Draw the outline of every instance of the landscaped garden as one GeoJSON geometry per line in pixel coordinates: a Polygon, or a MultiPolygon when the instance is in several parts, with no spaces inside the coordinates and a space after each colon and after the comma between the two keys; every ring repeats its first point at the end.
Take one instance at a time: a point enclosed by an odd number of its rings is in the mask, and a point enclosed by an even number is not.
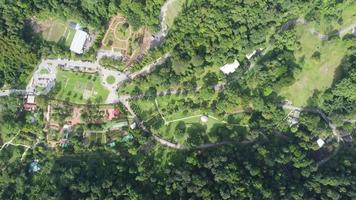
{"type": "Polygon", "coordinates": [[[107,77],[106,82],[109,84],[114,84],[115,82],[116,81],[114,76],[111,75],[107,77]]]}
{"type": "Polygon", "coordinates": [[[126,22],[120,23],[118,23],[115,28],[115,32],[114,34],[117,39],[126,40],[128,39],[131,33],[131,28],[128,22],[124,21],[126,22]]]}
{"type": "Polygon", "coordinates": [[[84,73],[69,71],[62,70],[58,70],[57,75],[57,81],[56,86],[59,90],[56,95],[55,98],[68,101],[72,103],[83,104],[87,103],[89,101],[92,103],[103,103],[107,98],[109,93],[105,87],[101,84],[100,77],[96,74],[92,74],[84,73]]]}
{"type": "Polygon", "coordinates": [[[246,130],[245,129],[244,125],[237,123],[228,123],[225,117],[221,116],[208,107],[205,109],[198,105],[206,103],[203,94],[190,94],[186,95],[172,95],[157,97],[154,99],[148,99],[132,100],[133,108],[150,127],[153,133],[167,140],[184,145],[197,145],[201,143],[209,143],[220,142],[224,140],[227,140],[233,135],[227,134],[226,130],[233,130],[240,129],[241,133],[246,130]],[[191,106],[187,109],[188,101],[191,106]]]}
{"type": "Polygon", "coordinates": [[[130,58],[127,62],[128,64],[131,60],[135,60],[136,56],[138,56],[141,49],[145,50],[149,47],[151,35],[145,27],[141,27],[134,31],[132,27],[124,17],[119,14],[119,15],[113,17],[110,22],[109,26],[102,41],[102,45],[101,48],[106,50],[110,50],[115,52],[119,52],[124,55],[130,58]]]}

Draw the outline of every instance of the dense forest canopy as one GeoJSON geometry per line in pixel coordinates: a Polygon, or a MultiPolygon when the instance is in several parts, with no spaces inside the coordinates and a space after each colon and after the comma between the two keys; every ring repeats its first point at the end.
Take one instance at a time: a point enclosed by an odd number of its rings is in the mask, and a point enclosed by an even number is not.
{"type": "MultiPolygon", "coordinates": [[[[0,151],[0,199],[289,199],[356,199],[355,142],[336,141],[334,130],[319,112],[300,112],[298,126],[288,124],[286,119],[291,112],[280,107],[280,103],[286,99],[279,94],[283,88],[297,81],[296,77],[303,67],[295,52],[301,50],[294,23],[283,30],[285,24],[303,16],[308,20],[317,22],[325,18],[339,22],[342,9],[352,1],[338,0],[295,1],[291,0],[235,0],[227,1],[205,0],[194,0],[182,12],[161,45],[150,50],[133,69],[139,68],[161,56],[169,53],[169,58],[148,76],[133,81],[124,95],[147,96],[141,101],[147,104],[132,103],[132,108],[142,120],[142,125],[151,130],[160,130],[166,123],[156,111],[159,90],[172,88],[186,91],[169,100],[169,105],[162,105],[162,112],[171,114],[200,110],[216,114],[216,118],[223,117],[227,121],[210,129],[198,122],[186,123],[182,121],[174,126],[174,134],[186,135],[186,149],[172,149],[158,143],[148,130],[126,128],[124,134],[131,135],[131,140],[117,140],[114,146],[94,144],[87,145],[84,136],[88,127],[96,131],[103,127],[95,123],[104,118],[98,105],[87,106],[81,117],[87,124],[75,125],[68,147],[54,149],[42,141],[52,133],[44,131],[44,111],[56,91],[46,96],[37,97],[38,110],[29,113],[23,109],[24,97],[18,96],[0,97],[0,144],[5,146],[0,151]],[[241,65],[234,73],[224,76],[217,67],[239,60],[241,65]],[[18,135],[31,147],[16,145],[3,145],[18,135]],[[246,55],[259,48],[264,49],[252,60],[247,59],[246,55]],[[315,142],[323,137],[327,144],[322,148],[315,142]],[[40,170],[35,172],[31,170],[34,163],[38,163],[40,170]],[[209,137],[216,139],[220,144],[214,146],[209,137]],[[214,148],[201,148],[201,144],[212,145],[214,148]],[[214,89],[223,82],[222,89],[214,89]]],[[[5,0],[0,5],[0,88],[25,86],[30,74],[41,58],[50,55],[64,55],[68,50],[34,35],[26,34],[26,21],[40,13],[52,13],[70,19],[76,19],[98,29],[105,29],[111,17],[119,12],[123,14],[134,28],[145,25],[153,32],[158,32],[160,11],[165,0],[69,0],[38,0],[16,1],[5,0]]],[[[324,91],[316,91],[308,100],[307,109],[317,108],[336,124],[335,130],[353,135],[356,129],[352,119],[356,111],[356,49],[352,47],[347,49],[331,86],[324,91]]],[[[61,126],[78,105],[70,105],[64,102],[65,108],[54,108],[61,126]]],[[[354,36],[331,38],[330,41],[355,40],[354,36]]],[[[102,64],[112,67],[115,61],[103,58],[102,64]]],[[[311,57],[318,59],[320,52],[315,52],[311,57]]],[[[120,110],[127,115],[124,106],[120,104],[120,110]]]]}

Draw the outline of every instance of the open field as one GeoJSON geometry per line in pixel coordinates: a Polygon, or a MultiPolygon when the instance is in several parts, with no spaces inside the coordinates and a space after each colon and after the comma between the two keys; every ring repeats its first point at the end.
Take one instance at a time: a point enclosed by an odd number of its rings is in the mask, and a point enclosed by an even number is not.
{"type": "Polygon", "coordinates": [[[69,27],[69,22],[65,22],[55,19],[48,19],[46,20],[36,21],[36,28],[42,35],[45,40],[59,43],[63,43],[65,45],[69,47],[73,39],[75,32],[75,30],[69,27]]]}
{"type": "Polygon", "coordinates": [[[68,100],[73,103],[81,104],[85,103],[89,100],[94,103],[100,103],[105,102],[108,96],[108,91],[102,86],[100,81],[100,77],[95,74],[88,74],[77,72],[58,70],[57,75],[57,84],[59,84],[60,89],[56,96],[57,99],[64,100],[68,100]]]}
{"type": "Polygon", "coordinates": [[[168,28],[170,28],[173,24],[175,19],[180,13],[183,9],[183,7],[186,2],[186,0],[174,0],[167,8],[167,10],[165,22],[168,28]]]}
{"type": "Polygon", "coordinates": [[[328,41],[322,41],[308,31],[309,27],[302,25],[296,26],[298,39],[301,45],[301,48],[295,52],[296,59],[302,68],[301,72],[297,74],[295,83],[281,90],[281,95],[292,101],[293,104],[297,106],[304,106],[307,104],[307,100],[312,96],[315,90],[324,91],[332,85],[334,79],[337,78],[337,69],[348,48],[352,45],[352,41],[343,41],[339,38],[328,41]],[[320,52],[320,58],[316,58],[312,56],[316,52],[320,52]]]}
{"type": "Polygon", "coordinates": [[[69,47],[70,46],[73,39],[76,31],[74,29],[70,29],[71,28],[67,29],[67,30],[65,34],[65,45],[69,47]]]}
{"type": "Polygon", "coordinates": [[[225,128],[230,125],[222,119],[219,119],[216,113],[214,113],[209,109],[178,109],[182,107],[172,102],[177,102],[183,99],[190,98],[194,98],[194,95],[182,96],[172,95],[170,96],[156,97],[158,107],[155,104],[155,100],[138,100],[134,102],[139,108],[143,114],[141,115],[142,119],[148,123],[153,123],[159,119],[161,119],[161,125],[156,127],[153,125],[152,131],[161,137],[170,141],[182,144],[186,144],[187,139],[190,134],[194,134],[191,130],[197,127],[203,128],[204,132],[201,136],[212,142],[217,142],[222,138],[217,134],[219,134],[218,127],[225,128]],[[208,122],[202,122],[201,120],[202,115],[208,115],[208,122]],[[171,107],[174,111],[166,109],[171,107]],[[187,130],[182,132],[182,129],[187,130]]]}
{"type": "Polygon", "coordinates": [[[200,118],[200,116],[192,116],[185,119],[180,119],[182,120],[172,122],[164,126],[162,126],[157,130],[153,130],[157,134],[168,140],[176,142],[181,144],[185,144],[188,137],[189,137],[189,133],[182,133],[179,131],[179,127],[184,126],[186,130],[195,126],[200,126],[204,127],[205,131],[205,136],[210,139],[208,140],[211,142],[218,142],[217,138],[214,137],[213,129],[217,126],[225,126],[227,125],[218,120],[213,118],[208,118],[210,119],[206,122],[202,122],[200,118]]]}

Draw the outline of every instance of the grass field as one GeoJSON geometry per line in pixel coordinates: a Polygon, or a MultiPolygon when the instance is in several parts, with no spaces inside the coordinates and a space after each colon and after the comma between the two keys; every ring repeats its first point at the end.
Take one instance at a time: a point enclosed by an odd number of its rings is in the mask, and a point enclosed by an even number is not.
{"type": "Polygon", "coordinates": [[[184,3],[185,5],[186,0],[176,0],[168,6],[167,11],[166,17],[165,21],[168,28],[170,28],[173,24],[175,19],[180,13],[183,9],[184,3]]]}
{"type": "Polygon", "coordinates": [[[45,40],[55,42],[62,43],[67,46],[69,47],[73,39],[75,32],[75,30],[70,28],[68,22],[64,22],[56,19],[47,19],[49,20],[38,21],[38,23],[41,28],[42,35],[45,40]]]}
{"type": "Polygon", "coordinates": [[[74,37],[76,31],[74,29],[70,29],[71,28],[67,29],[67,30],[64,37],[65,37],[65,44],[66,46],[70,46],[74,37]]]}
{"type": "MultiPolygon", "coordinates": [[[[194,126],[200,125],[204,126],[206,130],[205,135],[209,140],[210,142],[214,142],[218,141],[218,139],[215,131],[213,131],[214,127],[221,126],[226,126],[226,124],[223,120],[218,118],[215,113],[214,113],[208,109],[189,109],[186,111],[179,109],[173,112],[170,112],[163,108],[178,107],[172,102],[178,101],[183,98],[194,98],[194,95],[183,96],[171,95],[172,96],[157,97],[158,108],[159,108],[165,119],[169,123],[161,125],[158,129],[152,128],[152,131],[163,138],[171,141],[176,143],[185,144],[189,134],[179,132],[177,127],[181,124],[184,124],[187,129],[194,126]],[[208,122],[202,122],[201,120],[201,115],[208,115],[208,122]]],[[[155,104],[155,100],[142,100],[144,99],[135,101],[135,104],[138,105],[141,111],[143,120],[149,122],[155,118],[162,118],[155,104]]]]}
{"type": "Polygon", "coordinates": [[[93,103],[100,103],[105,102],[108,96],[108,91],[101,84],[100,79],[97,75],[93,74],[88,74],[70,71],[58,70],[57,75],[57,81],[60,85],[60,89],[56,96],[57,99],[68,100],[73,103],[81,104],[86,103],[89,99],[93,103]]]}
{"type": "Polygon", "coordinates": [[[182,144],[185,144],[187,139],[189,136],[189,134],[180,134],[177,127],[181,124],[185,124],[186,128],[188,129],[193,126],[200,125],[204,126],[206,129],[206,135],[209,139],[210,142],[217,142],[217,139],[211,131],[212,130],[214,126],[223,126],[227,125],[218,120],[211,118],[206,122],[202,122],[200,118],[200,116],[192,116],[191,118],[187,119],[183,119],[178,121],[172,122],[164,126],[161,126],[161,128],[157,130],[155,130],[157,134],[161,135],[162,136],[166,139],[182,144]]]}
{"type": "Polygon", "coordinates": [[[337,39],[322,42],[314,36],[308,31],[309,27],[301,25],[296,26],[297,32],[297,36],[302,48],[294,52],[297,60],[302,67],[302,71],[296,76],[296,82],[290,86],[281,90],[281,95],[292,101],[293,104],[297,106],[304,106],[307,104],[307,100],[312,96],[315,90],[323,91],[330,87],[334,79],[337,78],[337,69],[342,59],[346,53],[348,47],[352,45],[352,41],[342,41],[341,39],[337,39]],[[319,50],[320,53],[320,59],[313,58],[312,55],[319,50]]]}

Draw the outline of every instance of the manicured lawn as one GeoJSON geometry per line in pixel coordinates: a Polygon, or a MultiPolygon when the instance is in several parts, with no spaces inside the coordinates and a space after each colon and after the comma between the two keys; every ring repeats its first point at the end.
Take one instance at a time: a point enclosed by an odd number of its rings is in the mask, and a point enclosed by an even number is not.
{"type": "Polygon", "coordinates": [[[207,122],[202,122],[200,118],[200,116],[196,117],[195,117],[174,122],[162,126],[157,130],[153,130],[155,133],[170,141],[182,144],[186,144],[186,141],[189,135],[190,134],[184,133],[183,134],[178,131],[178,125],[184,123],[187,129],[193,126],[200,125],[206,127],[206,135],[209,139],[210,142],[218,142],[216,137],[213,136],[217,133],[210,133],[215,125],[220,125],[224,126],[227,125],[218,120],[211,118],[209,118],[207,122]]]}
{"type": "Polygon", "coordinates": [[[292,101],[293,104],[297,106],[304,106],[307,104],[307,100],[311,97],[316,90],[323,91],[330,87],[334,79],[337,75],[337,69],[342,59],[346,53],[348,47],[352,45],[351,41],[343,41],[340,39],[336,39],[329,41],[325,41],[323,42],[319,40],[308,31],[308,27],[301,25],[297,25],[297,35],[301,44],[301,49],[295,51],[295,55],[298,62],[302,68],[301,72],[297,74],[295,83],[281,90],[281,95],[292,101]],[[320,59],[314,58],[312,56],[316,51],[320,51],[320,59]]]}
{"type": "MultiPolygon", "coordinates": [[[[210,142],[216,142],[219,140],[216,136],[217,132],[212,131],[214,127],[219,126],[226,126],[222,119],[218,118],[216,113],[214,113],[208,109],[183,109],[179,109],[173,112],[169,112],[164,108],[169,108],[173,106],[178,106],[171,102],[178,101],[183,98],[193,98],[194,95],[183,96],[171,95],[172,96],[157,97],[158,106],[162,113],[168,124],[162,124],[158,129],[152,128],[151,130],[156,134],[165,139],[178,143],[182,144],[186,144],[186,141],[189,135],[188,133],[183,133],[179,132],[177,128],[179,124],[185,124],[186,128],[187,129],[193,126],[201,125],[206,127],[206,132],[205,136],[208,137],[210,142]],[[208,122],[202,122],[200,115],[205,115],[205,114],[209,115],[208,122]],[[169,122],[173,120],[173,122],[169,122]]],[[[148,123],[155,118],[161,118],[161,117],[155,105],[155,100],[135,100],[134,103],[139,107],[142,114],[140,116],[144,121],[148,121],[148,123]]]]}
{"type": "Polygon", "coordinates": [[[114,81],[116,81],[114,76],[108,76],[106,80],[106,81],[108,84],[112,84],[116,82],[114,81]]]}
{"type": "Polygon", "coordinates": [[[56,96],[57,99],[64,100],[68,100],[73,103],[81,104],[86,103],[89,99],[93,103],[102,103],[106,100],[108,95],[108,91],[101,85],[100,78],[95,74],[90,74],[75,72],[70,71],[58,70],[57,75],[57,83],[59,83],[60,89],[56,96]]]}

